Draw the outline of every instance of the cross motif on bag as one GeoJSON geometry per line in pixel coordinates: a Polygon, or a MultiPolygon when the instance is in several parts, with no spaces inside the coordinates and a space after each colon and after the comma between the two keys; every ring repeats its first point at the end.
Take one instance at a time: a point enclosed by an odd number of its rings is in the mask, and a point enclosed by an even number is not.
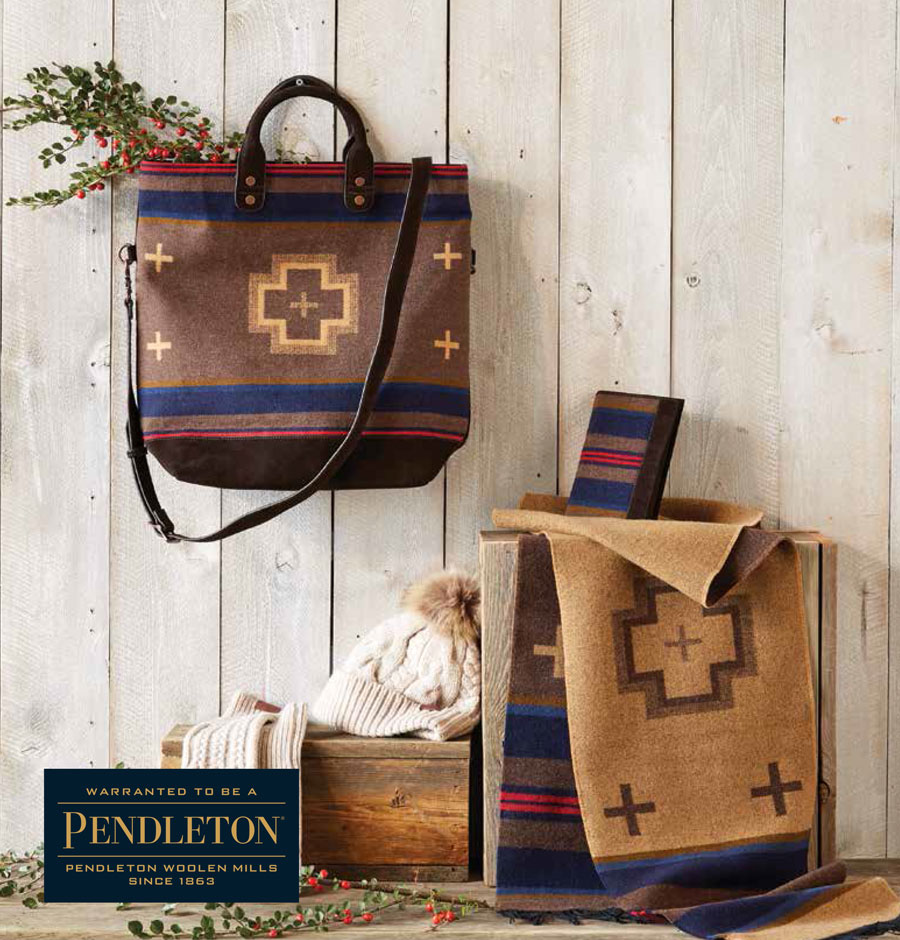
{"type": "Polygon", "coordinates": [[[169,341],[162,341],[160,331],[155,331],[155,342],[148,342],[146,347],[148,351],[155,352],[157,361],[161,361],[163,351],[171,350],[173,344],[169,341]]]}
{"type": "Polygon", "coordinates": [[[784,794],[788,792],[794,792],[803,790],[802,782],[798,780],[788,781],[782,781],[778,762],[768,763],[769,785],[751,788],[751,798],[772,797],[776,816],[784,816],[788,812],[784,794]]]}
{"type": "Polygon", "coordinates": [[[145,260],[153,262],[155,265],[156,274],[161,272],[163,263],[174,263],[174,257],[170,255],[164,255],[162,252],[162,243],[156,243],[156,250],[155,254],[149,253],[145,253],[145,260]]]}
{"type": "Polygon", "coordinates": [[[299,309],[302,318],[307,318],[307,312],[312,309],[316,309],[321,305],[317,302],[308,301],[306,291],[301,291],[300,296],[300,300],[290,303],[290,309],[299,309]]]}
{"type": "Polygon", "coordinates": [[[632,836],[641,836],[641,832],[639,824],[638,814],[656,813],[655,803],[651,801],[639,803],[634,802],[631,784],[620,784],[620,794],[622,802],[621,806],[610,807],[604,808],[604,815],[608,818],[624,817],[626,821],[628,834],[632,836]]]}
{"type": "Polygon", "coordinates": [[[458,252],[451,252],[451,243],[448,241],[444,243],[443,251],[432,255],[435,260],[443,261],[444,270],[451,270],[453,260],[462,260],[462,254],[458,252]]]}
{"type": "Polygon", "coordinates": [[[434,340],[434,348],[444,349],[444,360],[446,361],[450,359],[451,351],[460,350],[460,345],[458,342],[451,340],[451,334],[450,330],[445,330],[445,336],[443,340],[434,340]]]}
{"type": "Polygon", "coordinates": [[[702,644],[702,639],[698,638],[687,638],[685,626],[681,623],[678,627],[678,633],[679,637],[677,640],[665,641],[664,646],[670,648],[680,648],[681,659],[684,663],[689,661],[689,650],[690,646],[702,644]]]}

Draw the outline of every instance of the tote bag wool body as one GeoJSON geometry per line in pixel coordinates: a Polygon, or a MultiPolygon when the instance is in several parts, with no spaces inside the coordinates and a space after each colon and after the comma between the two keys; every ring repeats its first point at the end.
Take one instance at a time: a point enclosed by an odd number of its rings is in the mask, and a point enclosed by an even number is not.
{"type": "Polygon", "coordinates": [[[414,487],[429,482],[466,438],[469,422],[469,338],[470,214],[466,166],[372,163],[361,121],[348,102],[319,80],[301,76],[278,85],[256,110],[237,164],[148,162],[141,163],[136,245],[130,256],[137,268],[136,370],[129,422],[130,450],[138,486],[154,527],[169,540],[181,540],[152,491],[145,455],[147,451],[173,476],[187,482],[226,488],[301,491],[241,523],[199,540],[222,537],[260,523],[324,488],[414,487]],[[347,120],[350,136],[342,163],[266,164],[258,138],[259,127],[271,106],[301,92],[333,102],[347,120]]]}

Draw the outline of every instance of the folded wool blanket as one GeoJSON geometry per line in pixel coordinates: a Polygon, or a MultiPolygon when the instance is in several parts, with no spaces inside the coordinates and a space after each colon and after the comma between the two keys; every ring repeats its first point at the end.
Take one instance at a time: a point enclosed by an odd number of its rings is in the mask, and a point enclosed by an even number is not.
{"type": "Polygon", "coordinates": [[[545,497],[524,500],[521,510],[494,511],[495,526],[542,534],[520,535],[511,673],[506,717],[497,872],[498,911],[538,922],[549,914],[576,919],[639,911],[641,917],[663,919],[700,938],[748,934],[774,940],[812,940],[900,926],[900,901],[882,878],[844,884],[845,868],[839,863],[807,873],[808,843],[817,789],[813,699],[797,550],[787,538],[758,529],[759,514],[723,504],[665,501],[658,521],[562,516],[563,501],[545,497]]]}

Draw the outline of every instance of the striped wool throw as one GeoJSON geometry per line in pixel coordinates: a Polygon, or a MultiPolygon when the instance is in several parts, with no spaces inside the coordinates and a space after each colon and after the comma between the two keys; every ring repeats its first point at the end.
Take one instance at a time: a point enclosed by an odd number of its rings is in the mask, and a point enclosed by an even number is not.
{"type": "Polygon", "coordinates": [[[808,841],[817,789],[813,699],[796,548],[789,541],[756,528],[760,514],[718,516],[714,506],[691,508],[681,500],[664,521],[581,519],[535,510],[495,511],[496,526],[534,532],[519,538],[512,658],[506,717],[497,863],[497,909],[538,922],[548,917],[633,919],[672,923],[691,935],[707,938],[749,935],[767,940],[812,940],[900,927],[900,902],[882,878],[847,884],[842,863],[807,872],[808,841]]]}

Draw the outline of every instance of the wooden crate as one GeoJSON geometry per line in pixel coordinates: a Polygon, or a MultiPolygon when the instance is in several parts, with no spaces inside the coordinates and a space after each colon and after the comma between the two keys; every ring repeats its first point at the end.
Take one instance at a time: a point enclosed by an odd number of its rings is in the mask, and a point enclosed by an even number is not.
{"type": "MultiPolygon", "coordinates": [[[[484,815],[484,882],[492,887],[496,882],[496,855],[499,825],[499,792],[502,769],[502,752],[511,647],[518,533],[510,531],[484,531],[480,538],[480,563],[482,583],[482,655],[484,815]]],[[[811,837],[810,865],[823,864],[835,858],[835,666],[836,644],[836,545],[814,532],[789,532],[798,546],[801,562],[806,618],[809,634],[818,724],[819,800],[811,837]]]]}
{"type": "MultiPolygon", "coordinates": [[[[414,738],[360,738],[310,726],[302,750],[302,850],[305,863],[312,863],[345,878],[376,877],[381,880],[458,882],[468,880],[469,856],[469,785],[471,738],[436,743],[414,738]]],[[[189,725],[178,725],[163,738],[161,767],[180,768],[183,739],[189,725]]]]}

